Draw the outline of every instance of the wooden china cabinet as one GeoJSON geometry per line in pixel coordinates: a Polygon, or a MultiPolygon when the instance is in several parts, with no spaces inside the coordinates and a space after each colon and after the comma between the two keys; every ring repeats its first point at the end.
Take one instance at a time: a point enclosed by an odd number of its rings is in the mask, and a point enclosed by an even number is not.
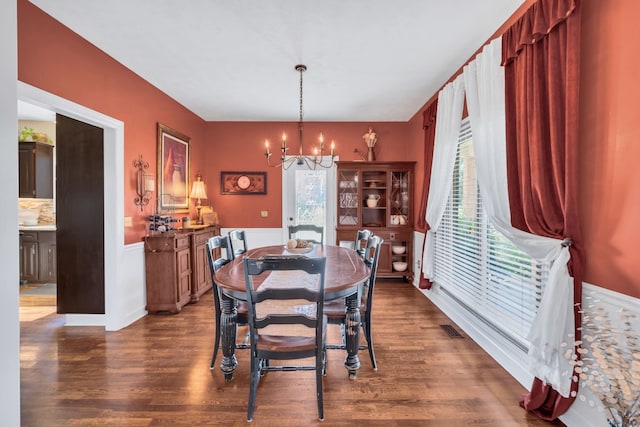
{"type": "Polygon", "coordinates": [[[387,162],[337,161],[337,168],[337,213],[336,244],[346,246],[354,245],[357,230],[365,228],[384,239],[380,253],[377,273],[378,277],[401,277],[413,282],[413,203],[415,162],[387,162]]]}

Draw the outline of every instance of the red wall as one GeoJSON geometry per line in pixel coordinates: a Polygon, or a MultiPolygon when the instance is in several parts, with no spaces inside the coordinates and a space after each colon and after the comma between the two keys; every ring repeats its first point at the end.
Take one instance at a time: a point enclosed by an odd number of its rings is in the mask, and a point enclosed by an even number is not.
{"type": "MultiPolygon", "coordinates": [[[[281,178],[279,170],[266,167],[263,154],[265,138],[272,139],[272,149],[284,129],[295,146],[296,123],[272,123],[204,122],[171,99],[46,15],[26,0],[18,0],[19,80],[119,119],[125,122],[125,215],[134,217],[134,228],[126,228],[126,243],[137,241],[144,235],[145,218],[151,211],[148,207],[143,216],[133,205],[134,169],[128,165],[140,154],[150,161],[153,172],[156,168],[156,123],[161,122],[192,137],[191,178],[201,170],[211,198],[204,203],[213,205],[225,227],[281,227],[281,178]],[[268,171],[268,194],[264,196],[220,196],[219,172],[221,171],[268,171]],[[260,218],[260,210],[269,210],[269,218],[260,218]]],[[[635,0],[583,0],[580,125],[581,163],[580,203],[581,223],[587,258],[585,281],[640,298],[640,260],[633,245],[640,237],[637,224],[640,217],[640,168],[635,165],[640,155],[640,123],[637,104],[640,90],[636,80],[639,59],[633,43],[640,38],[640,27],[635,20],[640,14],[640,3],[635,0]]],[[[365,149],[361,137],[370,125],[379,133],[377,156],[379,160],[417,160],[417,183],[422,179],[423,142],[421,108],[408,123],[305,123],[306,147],[310,146],[319,131],[323,130],[327,139],[336,139],[338,153],[343,161],[357,159],[354,148],[365,149]]],[[[495,33],[500,35],[534,0],[527,0],[522,8],[495,33]]],[[[416,189],[419,196],[421,189],[419,184],[416,189]]],[[[479,50],[484,41],[478,41],[479,50]]]]}
{"type": "Polygon", "coordinates": [[[587,259],[585,281],[640,298],[640,255],[635,246],[640,240],[640,168],[637,163],[640,158],[640,110],[638,103],[640,92],[638,81],[640,66],[637,43],[640,38],[640,26],[637,19],[640,15],[640,3],[636,0],[622,0],[610,1],[588,0],[583,2],[580,112],[581,176],[580,206],[581,224],[587,259]]]}
{"type": "MultiPolygon", "coordinates": [[[[264,155],[264,141],[269,138],[275,164],[283,131],[287,136],[287,144],[291,147],[289,151],[296,153],[298,149],[298,138],[297,123],[285,122],[209,122],[206,126],[206,169],[203,173],[204,179],[208,186],[209,203],[213,203],[213,209],[218,213],[222,226],[235,228],[240,227],[280,228],[282,223],[281,195],[282,181],[282,169],[268,167],[264,155]],[[220,195],[220,171],[267,171],[267,195],[220,195]],[[266,218],[259,217],[262,210],[268,210],[270,215],[266,218]]],[[[317,144],[318,135],[323,132],[326,143],[335,140],[337,154],[341,160],[356,160],[360,159],[354,148],[366,154],[366,146],[362,138],[370,126],[378,133],[378,141],[375,149],[377,160],[406,160],[412,148],[407,137],[407,124],[391,122],[373,123],[335,122],[331,123],[305,122],[303,131],[305,154],[310,154],[313,146],[317,144]]]]}

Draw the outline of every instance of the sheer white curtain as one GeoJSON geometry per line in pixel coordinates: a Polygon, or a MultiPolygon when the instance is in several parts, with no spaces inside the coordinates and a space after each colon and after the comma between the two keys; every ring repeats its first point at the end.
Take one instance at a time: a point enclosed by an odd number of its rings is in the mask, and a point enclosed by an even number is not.
{"type": "Polygon", "coordinates": [[[435,241],[434,234],[438,229],[448,198],[452,183],[452,177],[456,154],[464,101],[464,83],[461,75],[452,82],[446,85],[439,93],[438,100],[432,169],[429,191],[429,198],[425,216],[430,228],[426,235],[422,262],[424,277],[433,281],[435,241]]]}
{"type": "Polygon", "coordinates": [[[501,39],[495,39],[470,63],[464,67],[463,74],[466,89],[467,103],[472,131],[478,183],[489,219],[498,231],[507,237],[518,247],[534,259],[553,262],[549,275],[549,279],[528,338],[530,343],[529,352],[530,367],[534,375],[552,386],[566,398],[570,392],[572,368],[563,355],[563,342],[572,342],[568,335],[574,331],[573,303],[573,283],[568,271],[569,249],[563,246],[561,240],[538,236],[511,227],[507,185],[504,87],[504,70],[501,66],[501,39]]]}

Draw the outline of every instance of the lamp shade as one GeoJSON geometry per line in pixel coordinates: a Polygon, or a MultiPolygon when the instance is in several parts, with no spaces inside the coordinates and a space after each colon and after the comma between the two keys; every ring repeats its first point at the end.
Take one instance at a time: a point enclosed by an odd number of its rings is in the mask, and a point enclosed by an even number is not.
{"type": "Polygon", "coordinates": [[[196,181],[193,182],[191,191],[190,196],[191,198],[206,199],[207,199],[204,182],[201,181],[201,177],[202,176],[198,175],[196,177],[196,181]]]}

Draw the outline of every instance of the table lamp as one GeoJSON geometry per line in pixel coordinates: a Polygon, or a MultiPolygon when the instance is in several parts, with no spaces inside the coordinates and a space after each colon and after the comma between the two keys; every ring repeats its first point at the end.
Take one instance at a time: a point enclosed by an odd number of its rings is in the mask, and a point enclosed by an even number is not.
{"type": "Polygon", "coordinates": [[[190,195],[190,199],[191,198],[197,199],[196,210],[197,208],[197,224],[202,226],[203,222],[201,212],[201,199],[207,199],[204,182],[202,181],[202,177],[199,172],[196,176],[196,180],[192,183],[192,187],[190,195]]]}

